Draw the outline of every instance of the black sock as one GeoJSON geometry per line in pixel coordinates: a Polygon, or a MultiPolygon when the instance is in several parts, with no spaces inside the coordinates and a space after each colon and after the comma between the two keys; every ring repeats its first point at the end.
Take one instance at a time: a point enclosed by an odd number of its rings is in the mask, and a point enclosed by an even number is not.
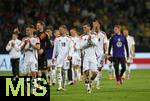
{"type": "Polygon", "coordinates": [[[88,84],[90,82],[87,80],[86,79],[85,84],[88,84]]]}
{"type": "Polygon", "coordinates": [[[120,77],[122,77],[126,69],[126,65],[123,65],[121,71],[120,77]]]}
{"type": "Polygon", "coordinates": [[[92,82],[96,77],[96,75],[95,75],[91,77],[92,82]]]}
{"type": "Polygon", "coordinates": [[[46,78],[46,74],[44,73],[43,72],[41,78],[47,79],[46,78]]]}
{"type": "Polygon", "coordinates": [[[116,80],[119,81],[120,80],[119,73],[119,67],[117,65],[115,68],[115,72],[116,80]]]}

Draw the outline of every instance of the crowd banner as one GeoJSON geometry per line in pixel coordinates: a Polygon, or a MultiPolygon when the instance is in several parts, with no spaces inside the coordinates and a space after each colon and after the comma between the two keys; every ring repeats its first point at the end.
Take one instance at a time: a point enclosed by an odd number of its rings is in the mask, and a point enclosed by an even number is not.
{"type": "MultiPolygon", "coordinates": [[[[131,69],[150,69],[150,53],[136,53],[134,59],[133,60],[133,64],[131,65],[131,69]]],[[[10,62],[10,56],[7,54],[0,54],[0,71],[12,71],[11,63],[10,62]]],[[[20,71],[22,70],[23,56],[23,54],[20,59],[20,63],[19,67],[20,71]]],[[[104,68],[104,70],[108,70],[108,65],[107,62],[104,66],[103,70],[104,68]]]]}

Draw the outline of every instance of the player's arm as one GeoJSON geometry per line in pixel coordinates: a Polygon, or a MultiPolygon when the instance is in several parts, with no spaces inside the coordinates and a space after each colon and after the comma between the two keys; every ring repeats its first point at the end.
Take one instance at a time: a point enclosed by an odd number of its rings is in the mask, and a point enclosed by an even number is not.
{"type": "Polygon", "coordinates": [[[112,36],[109,42],[108,53],[109,57],[111,54],[110,54],[113,42],[113,38],[112,36]]]}
{"type": "Polygon", "coordinates": [[[132,50],[133,54],[132,54],[134,58],[135,56],[135,42],[133,37],[133,39],[132,50]]]}
{"type": "Polygon", "coordinates": [[[14,45],[16,46],[14,47],[16,51],[20,51],[21,49],[21,41],[19,39],[19,44],[18,45],[14,45]]]}
{"type": "Polygon", "coordinates": [[[69,49],[68,60],[70,60],[72,56],[73,52],[73,45],[74,45],[72,41],[70,40],[68,40],[69,44],[69,49]]]}
{"type": "Polygon", "coordinates": [[[47,40],[46,43],[45,49],[47,49],[51,47],[53,47],[54,43],[52,39],[51,41],[50,37],[49,39],[47,34],[46,33],[48,40],[47,38],[48,42],[47,40]]]}
{"type": "Polygon", "coordinates": [[[97,46],[98,44],[98,40],[96,36],[91,36],[91,44],[90,42],[91,46],[97,46]]]}
{"type": "Polygon", "coordinates": [[[132,54],[134,58],[135,56],[135,45],[132,45],[132,48],[133,54],[132,54]]]}
{"type": "MultiPolygon", "coordinates": [[[[40,40],[43,41],[47,39],[48,38],[46,34],[46,33],[43,32],[39,37],[40,40]]],[[[40,54],[42,54],[44,52],[45,48],[45,42],[44,45],[42,41],[40,44],[40,52],[41,50],[40,54]]]]}
{"type": "Polygon", "coordinates": [[[53,55],[52,56],[53,62],[55,60],[57,52],[57,46],[58,44],[57,37],[54,42],[53,55]]]}
{"type": "Polygon", "coordinates": [[[37,41],[35,45],[33,44],[29,41],[31,46],[35,49],[39,50],[40,48],[40,41],[38,37],[37,40],[37,41]]]}
{"type": "Polygon", "coordinates": [[[126,37],[124,37],[125,39],[125,47],[127,55],[127,59],[129,56],[129,52],[128,43],[126,37]]]}
{"type": "Polygon", "coordinates": [[[107,41],[108,40],[106,36],[104,38],[104,43],[103,41],[104,45],[104,48],[103,46],[104,50],[104,54],[108,54],[108,52],[107,48],[108,50],[107,41]]]}
{"type": "Polygon", "coordinates": [[[82,37],[81,46],[84,50],[85,49],[89,47],[88,41],[84,38],[86,37],[82,37]]]}
{"type": "Polygon", "coordinates": [[[6,46],[6,50],[9,51],[12,49],[12,44],[10,40],[6,46]]]}
{"type": "Polygon", "coordinates": [[[20,47],[21,50],[25,48],[25,46],[27,43],[27,41],[25,37],[24,37],[21,42],[20,47]]]}

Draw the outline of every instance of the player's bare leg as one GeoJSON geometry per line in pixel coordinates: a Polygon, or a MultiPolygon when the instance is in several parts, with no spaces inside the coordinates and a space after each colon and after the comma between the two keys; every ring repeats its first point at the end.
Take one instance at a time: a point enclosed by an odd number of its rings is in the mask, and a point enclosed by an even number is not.
{"type": "Polygon", "coordinates": [[[96,85],[96,89],[100,90],[98,89],[100,89],[100,85],[102,77],[102,67],[100,67],[99,66],[97,75],[95,79],[96,85]]]}
{"type": "Polygon", "coordinates": [[[62,86],[63,90],[66,90],[65,87],[67,85],[68,79],[68,70],[67,69],[63,69],[62,72],[62,86]]]}
{"type": "Polygon", "coordinates": [[[108,69],[109,75],[109,80],[112,80],[113,76],[112,78],[113,72],[112,63],[109,63],[109,71],[108,69]]]}
{"type": "Polygon", "coordinates": [[[52,76],[52,71],[50,66],[48,67],[47,68],[46,75],[46,79],[49,86],[53,85],[52,84],[52,78],[51,74],[52,76]]]}
{"type": "Polygon", "coordinates": [[[90,93],[91,93],[91,89],[90,80],[90,70],[86,70],[85,72],[84,70],[84,75],[85,85],[87,89],[87,92],[90,93]]]}
{"type": "Polygon", "coordinates": [[[128,63],[127,64],[126,75],[126,79],[129,80],[130,78],[130,72],[131,74],[130,65],[132,64],[128,63]]]}
{"type": "Polygon", "coordinates": [[[52,77],[52,85],[55,85],[56,83],[56,70],[55,66],[52,66],[51,79],[52,77]]]}
{"type": "Polygon", "coordinates": [[[94,81],[97,75],[97,72],[95,71],[88,70],[84,72],[84,77],[85,75],[84,80],[85,78],[85,84],[87,88],[88,93],[91,93],[92,89],[91,87],[92,85],[93,79],[94,81]]]}
{"type": "Polygon", "coordinates": [[[64,78],[63,74],[62,67],[57,67],[57,73],[58,83],[58,87],[57,91],[62,91],[63,90],[64,92],[65,88],[64,90],[64,85],[63,76],[64,78]]]}
{"type": "Polygon", "coordinates": [[[77,78],[76,80],[76,73],[75,69],[76,69],[75,65],[72,65],[72,74],[73,82],[76,82],[77,78]]]}
{"type": "Polygon", "coordinates": [[[73,68],[73,78],[74,82],[80,81],[81,76],[80,71],[80,66],[78,65],[74,65],[73,68]]]}
{"type": "Polygon", "coordinates": [[[76,68],[77,76],[77,81],[81,81],[81,76],[80,65],[77,65],[77,70],[76,68]]]}
{"type": "Polygon", "coordinates": [[[40,77],[41,79],[42,73],[40,69],[38,72],[38,77],[40,77]]]}

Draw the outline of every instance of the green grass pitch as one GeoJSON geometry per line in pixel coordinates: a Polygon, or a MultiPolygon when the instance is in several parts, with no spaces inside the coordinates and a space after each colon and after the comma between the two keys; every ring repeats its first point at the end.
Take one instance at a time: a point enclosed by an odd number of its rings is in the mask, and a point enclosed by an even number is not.
{"type": "Polygon", "coordinates": [[[58,86],[55,86],[51,87],[50,101],[150,101],[150,70],[133,70],[132,73],[132,78],[129,80],[124,80],[124,81],[123,85],[117,86],[114,80],[108,80],[108,73],[107,71],[103,71],[103,77],[102,81],[101,88],[100,90],[93,89],[91,94],[87,94],[85,87],[83,82],[76,83],[75,85],[69,85],[66,87],[67,91],[56,91],[57,87],[58,86]]]}
{"type": "MultiPolygon", "coordinates": [[[[114,80],[108,80],[108,73],[107,71],[103,71],[103,77],[102,81],[101,88],[100,90],[93,89],[91,94],[87,94],[85,87],[83,82],[79,82],[74,85],[69,85],[66,87],[67,91],[56,91],[57,87],[58,86],[52,86],[51,88],[50,101],[150,101],[150,70],[133,70],[132,73],[132,78],[129,80],[124,80],[124,81],[123,85],[117,86],[114,80]]],[[[11,73],[5,72],[0,72],[0,76],[11,76],[11,73]]]]}

